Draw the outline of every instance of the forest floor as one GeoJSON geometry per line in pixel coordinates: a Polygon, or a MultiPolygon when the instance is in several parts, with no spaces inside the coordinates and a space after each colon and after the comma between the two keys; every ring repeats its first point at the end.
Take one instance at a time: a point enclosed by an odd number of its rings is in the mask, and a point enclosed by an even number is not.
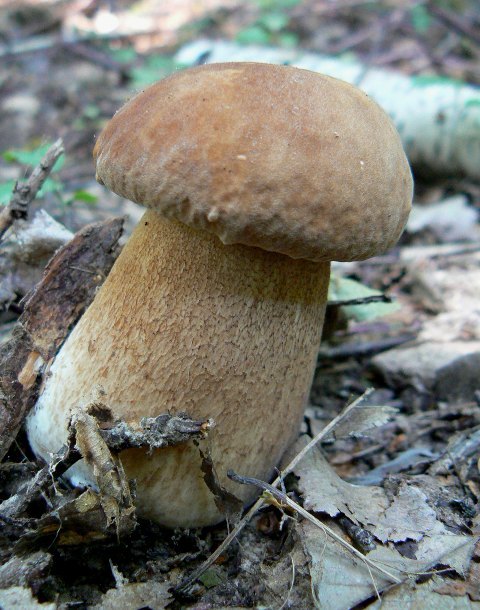
{"type": "MultiPolygon", "coordinates": [[[[463,608],[480,607],[480,328],[479,183],[457,176],[428,177],[416,174],[415,205],[425,216],[414,216],[397,248],[387,256],[333,268],[339,280],[352,279],[391,297],[397,305],[378,318],[377,303],[358,307],[329,303],[324,337],[298,450],[357,398],[367,393],[359,408],[366,406],[344,435],[341,426],[308,454],[286,481],[288,496],[380,567],[377,572],[293,509],[266,503],[239,535],[197,579],[180,590],[177,585],[202,564],[228,535],[227,526],[172,532],[144,520],[126,520],[121,535],[106,523],[102,502],[46,473],[33,455],[21,430],[0,465],[0,608],[195,608],[199,610],[228,607],[307,608],[320,604],[327,608],[379,607],[378,595],[393,606],[463,608]],[[393,571],[400,584],[390,580],[381,568],[393,571]]],[[[132,94],[175,69],[174,53],[185,43],[203,37],[303,48],[313,52],[356,57],[369,66],[397,70],[407,75],[434,74],[480,86],[480,11],[475,0],[436,2],[295,1],[146,0],[133,6],[127,2],[0,2],[0,200],[7,204],[15,181],[24,179],[51,143],[61,136],[66,150],[63,165],[52,172],[49,187],[31,206],[31,214],[42,208],[74,234],[89,224],[124,215],[126,236],[140,219],[143,210],[97,185],[91,153],[96,136],[110,117],[132,94]]],[[[15,226],[0,251],[0,330],[3,383],[17,364],[21,338],[16,330],[19,316],[34,326],[36,312],[22,300],[42,277],[46,255],[32,264],[18,256],[15,226]]],[[[116,250],[118,226],[93,234],[106,249],[116,250]]],[[[93,242],[84,231],[69,256],[81,256],[81,245],[93,242]]],[[[114,259],[106,255],[97,264],[100,275],[107,273],[114,259]]],[[[90,286],[76,306],[85,306],[97,286],[90,286]]],[[[59,227],[58,246],[71,237],[59,227]]],[[[64,332],[70,319],[62,320],[64,332]]]]}

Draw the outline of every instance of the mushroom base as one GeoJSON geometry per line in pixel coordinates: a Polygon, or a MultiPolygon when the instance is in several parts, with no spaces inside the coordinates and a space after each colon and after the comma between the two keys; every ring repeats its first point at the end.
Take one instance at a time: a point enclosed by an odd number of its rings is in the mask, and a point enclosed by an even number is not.
{"type": "MultiPolygon", "coordinates": [[[[217,237],[165,219],[149,210],[140,222],[95,299],[64,344],[53,363],[43,391],[27,423],[29,439],[35,452],[46,460],[66,442],[68,421],[73,411],[88,404],[100,387],[105,394],[103,399],[115,417],[135,426],[142,417],[154,417],[166,412],[184,412],[194,419],[214,418],[216,425],[205,441],[147,452],[136,448],[120,453],[127,476],[137,481],[137,513],[167,526],[193,527],[214,524],[225,518],[203,478],[199,449],[209,449],[220,483],[248,505],[259,493],[255,488],[236,485],[225,477],[229,467],[243,475],[269,480],[288,445],[296,438],[312,380],[321,333],[329,279],[329,264],[309,262],[241,245],[223,245],[217,237]]],[[[95,476],[81,462],[66,473],[74,483],[96,485],[95,476]]]]}

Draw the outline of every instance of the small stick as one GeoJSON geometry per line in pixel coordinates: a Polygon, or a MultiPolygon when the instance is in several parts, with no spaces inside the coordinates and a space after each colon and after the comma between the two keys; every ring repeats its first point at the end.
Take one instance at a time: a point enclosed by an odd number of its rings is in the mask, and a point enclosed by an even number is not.
{"type": "Polygon", "coordinates": [[[447,27],[454,31],[459,35],[467,37],[480,46],[480,33],[475,28],[471,27],[467,21],[456,14],[446,10],[430,0],[427,4],[427,8],[430,13],[447,27]]]}
{"type": "Polygon", "coordinates": [[[24,483],[19,489],[16,494],[0,503],[0,519],[11,519],[16,518],[25,510],[27,506],[43,492],[49,481],[56,477],[60,476],[82,457],[75,445],[75,431],[73,428],[66,443],[53,457],[51,463],[44,465],[35,475],[32,479],[24,483]]]}
{"type": "Polygon", "coordinates": [[[328,348],[319,350],[319,360],[333,360],[337,361],[341,359],[346,359],[352,357],[360,357],[382,352],[391,349],[415,339],[418,335],[409,333],[395,337],[389,337],[375,341],[356,343],[344,344],[337,347],[328,348]]]}
{"type": "Polygon", "coordinates": [[[57,160],[64,152],[63,142],[60,137],[49,149],[40,162],[33,170],[30,176],[26,182],[21,184],[16,183],[13,192],[12,197],[9,203],[0,213],[0,242],[5,234],[16,219],[27,219],[29,206],[36,196],[51,171],[57,160]]]}
{"type": "Polygon", "coordinates": [[[92,34],[88,33],[79,35],[73,40],[66,40],[62,37],[41,35],[35,36],[23,41],[0,45],[0,58],[9,60],[23,54],[38,53],[48,51],[52,49],[60,49],[67,50],[69,46],[81,44],[87,45],[93,42],[100,42],[104,41],[108,42],[121,41],[123,40],[128,41],[132,39],[159,33],[157,29],[150,29],[148,30],[141,30],[123,33],[97,34],[92,34]]]}
{"type": "MultiPolygon", "coordinates": [[[[188,577],[182,581],[175,587],[175,591],[179,592],[186,589],[198,579],[217,559],[238,535],[255,514],[255,513],[266,505],[264,500],[261,496],[219,546],[207,559],[207,560],[188,577]]],[[[360,404],[374,390],[370,388],[362,395],[345,407],[343,411],[326,426],[304,447],[277,477],[272,484],[273,487],[278,486],[285,476],[292,471],[309,450],[325,437],[350,414],[350,412],[360,404]]]]}
{"type": "Polygon", "coordinates": [[[380,294],[378,295],[373,295],[362,297],[349,299],[339,300],[329,300],[327,303],[328,306],[353,306],[379,302],[384,303],[392,303],[392,298],[384,294],[380,294]]]}
{"type": "Polygon", "coordinates": [[[257,486],[262,489],[284,505],[287,505],[313,524],[321,529],[325,532],[332,538],[358,558],[374,569],[386,576],[395,583],[400,584],[401,580],[386,570],[382,568],[347,542],[334,531],[320,521],[301,506],[275,487],[260,480],[250,477],[244,477],[237,474],[233,471],[229,470],[226,475],[232,480],[241,484],[257,486]]]}
{"type": "Polygon", "coordinates": [[[64,45],[63,44],[63,49],[88,61],[105,69],[117,72],[123,80],[128,78],[129,66],[114,60],[107,54],[88,44],[80,41],[64,45]]]}

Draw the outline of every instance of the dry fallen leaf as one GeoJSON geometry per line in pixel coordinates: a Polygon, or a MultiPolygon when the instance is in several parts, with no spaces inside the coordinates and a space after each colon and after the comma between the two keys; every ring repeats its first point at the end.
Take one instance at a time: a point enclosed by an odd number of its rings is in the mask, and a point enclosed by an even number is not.
{"type": "MultiPolygon", "coordinates": [[[[391,586],[391,582],[381,574],[373,571],[359,558],[352,555],[347,549],[330,541],[321,530],[307,522],[301,524],[299,530],[305,550],[311,558],[311,568],[312,589],[316,600],[316,607],[332,610],[346,610],[371,598],[391,586]]],[[[419,575],[430,570],[436,565],[449,566],[455,569],[463,570],[470,559],[476,540],[471,537],[449,534],[433,538],[425,538],[420,544],[416,560],[402,556],[393,545],[379,546],[367,554],[367,558],[400,577],[412,576],[414,580],[419,575]]],[[[434,608],[444,608],[439,603],[434,608]]],[[[337,533],[341,533],[340,528],[336,528],[337,533]]]]}
{"type": "Polygon", "coordinates": [[[304,499],[304,505],[308,510],[326,513],[332,517],[343,514],[356,524],[368,530],[381,542],[391,541],[420,540],[426,535],[439,535],[446,531],[444,525],[437,519],[435,511],[428,505],[426,495],[416,487],[410,486],[405,482],[401,483],[393,499],[389,499],[383,488],[376,486],[359,486],[348,483],[339,477],[318,449],[314,448],[295,468],[295,474],[300,477],[298,485],[304,499]]]}
{"type": "MultiPolygon", "coordinates": [[[[317,448],[313,448],[301,461],[295,468],[295,473],[300,479],[298,485],[304,499],[304,507],[308,510],[326,513],[332,517],[342,513],[357,524],[361,524],[365,527],[376,523],[379,517],[390,505],[383,489],[379,487],[367,486],[363,487],[352,485],[342,480],[335,472],[317,448]]],[[[297,445],[301,443],[301,438],[297,445]]]]}
{"type": "Polygon", "coordinates": [[[455,580],[448,578],[439,583],[435,591],[439,594],[457,597],[460,596],[468,595],[472,601],[480,602],[480,562],[476,561],[471,561],[469,572],[465,580],[455,580]]]}
{"type": "Polygon", "coordinates": [[[378,519],[371,530],[374,535],[383,542],[389,540],[395,542],[404,541],[408,539],[417,541],[422,539],[425,535],[437,535],[446,532],[444,525],[437,519],[435,511],[427,504],[427,496],[417,487],[409,486],[406,482],[402,482],[392,503],[378,519]]]}
{"type": "Polygon", "coordinates": [[[435,577],[422,584],[417,584],[413,582],[408,582],[385,593],[382,597],[381,601],[377,601],[368,607],[372,610],[407,610],[471,610],[480,608],[480,603],[472,602],[468,596],[459,597],[454,595],[442,595],[435,590],[441,581],[439,577],[435,577]]]}
{"type": "Polygon", "coordinates": [[[367,436],[366,432],[387,423],[398,411],[396,408],[389,406],[366,405],[361,402],[357,407],[350,412],[335,428],[332,434],[335,438],[352,437],[358,437],[367,436]]]}

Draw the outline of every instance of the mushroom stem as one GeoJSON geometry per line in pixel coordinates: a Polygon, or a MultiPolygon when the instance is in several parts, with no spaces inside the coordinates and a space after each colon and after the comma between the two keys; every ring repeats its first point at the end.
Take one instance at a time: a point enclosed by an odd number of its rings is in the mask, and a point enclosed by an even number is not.
{"type": "MultiPolygon", "coordinates": [[[[46,459],[66,441],[68,420],[72,410],[89,401],[96,386],[101,388],[114,417],[133,425],[143,417],[153,417],[165,412],[185,412],[194,419],[213,418],[217,425],[206,440],[221,484],[248,503],[254,500],[256,489],[235,487],[226,477],[227,470],[232,467],[248,476],[268,480],[290,442],[296,437],[313,375],[321,334],[329,277],[329,263],[315,263],[241,245],[223,245],[216,236],[165,219],[153,211],[146,212],[95,299],[65,343],[52,366],[42,394],[28,421],[29,438],[35,451],[46,459]]],[[[138,513],[168,526],[199,526],[216,523],[225,517],[218,509],[201,473],[199,450],[192,442],[181,446],[156,450],[152,453],[135,448],[120,454],[128,477],[136,479],[138,513]]],[[[81,464],[68,472],[74,483],[95,483],[93,475],[81,464]]]]}

